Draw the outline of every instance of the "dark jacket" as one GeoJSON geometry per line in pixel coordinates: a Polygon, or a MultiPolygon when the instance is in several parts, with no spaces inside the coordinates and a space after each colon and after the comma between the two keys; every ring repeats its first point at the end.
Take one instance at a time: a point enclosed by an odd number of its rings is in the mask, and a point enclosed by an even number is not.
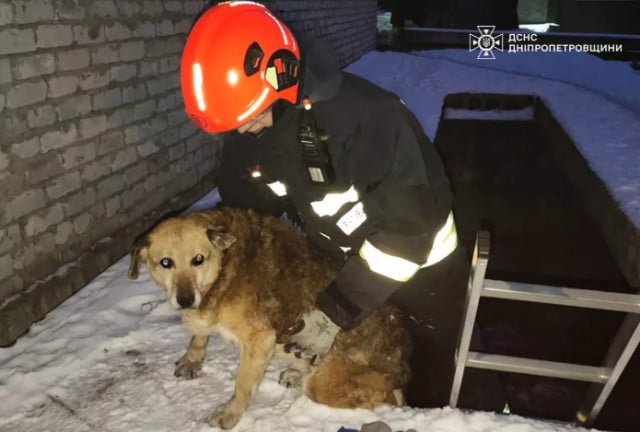
{"type": "MultiPolygon", "coordinates": [[[[335,173],[335,181],[329,185],[313,184],[302,158],[299,141],[299,131],[303,110],[292,105],[285,106],[274,125],[258,137],[237,134],[226,139],[223,150],[219,186],[223,203],[278,215],[287,211],[298,219],[308,237],[329,254],[342,257],[346,263],[335,281],[318,300],[319,307],[344,329],[352,328],[389,298],[404,282],[371,270],[373,263],[361,257],[364,242],[389,256],[400,257],[415,263],[424,263],[434,241],[435,234],[442,228],[451,211],[452,195],[440,158],[415,117],[396,95],[357,76],[335,69],[331,71],[326,62],[320,62],[321,68],[314,69],[314,61],[308,61],[302,93],[311,97],[317,126],[329,135],[328,148],[335,173]],[[317,204],[327,202],[327,193],[343,193],[350,190],[351,196],[341,207],[319,214],[317,204]],[[278,182],[286,186],[286,196],[278,197],[269,186],[278,182]],[[254,180],[249,172],[256,166],[263,176],[254,180]]],[[[323,58],[312,52],[313,59],[323,58]]]]}

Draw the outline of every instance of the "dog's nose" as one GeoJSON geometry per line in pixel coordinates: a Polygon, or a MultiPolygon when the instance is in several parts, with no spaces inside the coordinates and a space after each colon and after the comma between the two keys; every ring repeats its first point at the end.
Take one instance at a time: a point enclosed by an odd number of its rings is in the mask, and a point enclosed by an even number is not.
{"type": "Polygon", "coordinates": [[[183,308],[191,308],[195,300],[195,297],[193,292],[188,292],[190,293],[181,293],[177,295],[176,299],[178,304],[183,308]]]}

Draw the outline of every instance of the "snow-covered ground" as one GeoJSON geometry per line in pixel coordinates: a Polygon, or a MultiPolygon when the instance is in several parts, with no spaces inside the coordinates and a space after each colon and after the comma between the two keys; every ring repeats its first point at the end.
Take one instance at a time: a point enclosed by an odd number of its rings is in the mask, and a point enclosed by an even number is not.
{"type": "MultiPolygon", "coordinates": [[[[231,397],[237,363],[237,352],[234,346],[217,338],[211,340],[203,377],[190,381],[179,381],[173,377],[173,362],[184,353],[189,338],[176,313],[164,300],[163,291],[151,282],[145,270],[135,282],[127,279],[128,257],[124,257],[36,325],[12,347],[0,349],[0,431],[58,432],[95,431],[210,431],[200,420],[213,408],[231,397]]],[[[443,51],[439,52],[406,54],[372,52],[348,68],[396,92],[417,112],[429,136],[434,137],[444,95],[452,92],[471,91],[539,94],[568,131],[636,223],[640,226],[640,92],[640,79],[626,64],[602,63],[595,59],[565,55],[508,57],[490,64],[475,60],[475,56],[465,51],[443,51]]],[[[272,364],[251,406],[235,431],[290,431],[333,432],[344,426],[357,429],[364,423],[383,419],[395,431],[413,428],[419,432],[564,432],[585,430],[574,426],[504,415],[449,409],[416,409],[383,407],[376,410],[338,410],[319,405],[277,383],[279,364],[272,364]]],[[[213,206],[218,197],[214,191],[197,204],[198,209],[213,206]]]]}
{"type": "Polygon", "coordinates": [[[640,72],[632,69],[628,63],[606,61],[591,55],[580,53],[496,53],[497,60],[478,60],[476,55],[465,50],[441,50],[410,53],[376,52],[369,53],[346,69],[358,74],[400,95],[404,101],[416,114],[431,139],[435,137],[444,98],[447,94],[462,92],[491,92],[507,94],[530,94],[539,96],[573,139],[577,146],[592,168],[607,185],[612,195],[636,227],[640,228],[640,129],[640,72]]]}
{"type": "MultiPolygon", "coordinates": [[[[174,361],[182,355],[190,339],[176,312],[164,299],[164,292],[151,281],[145,268],[135,282],[127,279],[129,257],[124,257],[38,323],[12,347],[0,350],[0,432],[89,432],[106,431],[147,432],[204,431],[213,430],[201,421],[207,412],[232,396],[238,353],[234,346],[217,336],[210,341],[203,376],[192,381],[178,380],[173,376],[174,361]]],[[[234,430],[252,432],[335,432],[342,426],[358,430],[363,423],[383,421],[397,431],[413,428],[418,432],[578,432],[586,429],[555,423],[483,412],[467,412],[456,409],[421,409],[382,407],[373,411],[336,409],[316,404],[296,391],[285,388],[277,383],[282,364],[273,361],[250,408],[234,430]]],[[[195,205],[191,210],[213,207],[218,199],[216,190],[195,205]]]]}

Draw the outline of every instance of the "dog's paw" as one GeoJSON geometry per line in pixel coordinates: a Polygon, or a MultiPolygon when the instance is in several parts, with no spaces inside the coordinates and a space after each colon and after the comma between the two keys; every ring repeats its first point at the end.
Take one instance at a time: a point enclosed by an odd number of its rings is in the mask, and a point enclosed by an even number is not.
{"type": "Polygon", "coordinates": [[[242,415],[238,410],[233,408],[233,405],[229,402],[227,402],[214,409],[212,413],[205,418],[205,422],[214,427],[219,427],[226,430],[233,428],[239,421],[242,415]]]}
{"type": "Polygon", "coordinates": [[[176,363],[174,374],[176,377],[188,379],[193,379],[197,377],[201,374],[203,364],[200,362],[193,362],[188,359],[186,354],[179,359],[176,363]]]}
{"type": "Polygon", "coordinates": [[[282,371],[279,377],[278,383],[288,388],[297,388],[302,386],[303,374],[300,370],[291,368],[282,371]]]}

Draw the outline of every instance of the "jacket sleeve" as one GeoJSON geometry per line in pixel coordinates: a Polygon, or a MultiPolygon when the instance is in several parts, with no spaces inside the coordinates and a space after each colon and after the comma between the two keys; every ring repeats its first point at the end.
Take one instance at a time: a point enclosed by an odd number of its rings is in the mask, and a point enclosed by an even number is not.
{"type": "Polygon", "coordinates": [[[353,232],[363,240],[358,254],[352,255],[330,286],[318,299],[318,305],[330,318],[344,329],[352,328],[381,305],[422,267],[434,264],[456,248],[457,242],[451,211],[452,199],[449,183],[439,156],[432,144],[411,112],[399,101],[384,113],[384,120],[374,115],[362,121],[352,142],[353,177],[357,185],[367,220],[353,232]]]}
{"type": "Polygon", "coordinates": [[[222,206],[227,206],[254,210],[258,212],[279,216],[285,212],[285,203],[269,190],[263,182],[252,182],[248,170],[259,163],[258,149],[254,143],[241,137],[234,137],[229,139],[225,139],[222,151],[221,164],[218,185],[222,206]]]}

